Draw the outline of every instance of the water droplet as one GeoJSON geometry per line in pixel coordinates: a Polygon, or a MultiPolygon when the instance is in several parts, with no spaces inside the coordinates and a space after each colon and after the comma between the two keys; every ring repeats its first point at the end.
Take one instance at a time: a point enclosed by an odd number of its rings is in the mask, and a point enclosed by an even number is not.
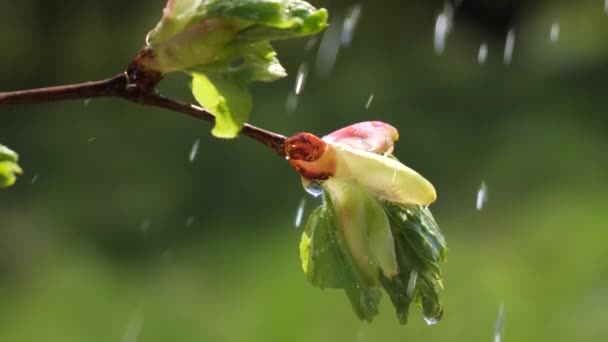
{"type": "Polygon", "coordinates": [[[412,270],[410,274],[406,291],[406,294],[408,298],[413,299],[413,296],[416,285],[418,275],[416,270],[412,270]]]}
{"type": "Polygon", "coordinates": [[[338,16],[334,16],[329,27],[325,30],[316,57],[316,77],[323,78],[327,77],[333,68],[340,48],[340,42],[341,30],[340,19],[338,16]]]}
{"type": "Polygon", "coordinates": [[[312,50],[316,44],[318,40],[318,36],[314,36],[310,38],[305,42],[304,49],[307,51],[312,50]]]}
{"type": "Polygon", "coordinates": [[[86,141],[90,143],[91,142],[95,141],[97,139],[95,138],[90,138],[86,141]]]}
{"type": "Polygon", "coordinates": [[[198,138],[193,144],[193,145],[190,151],[189,158],[189,162],[192,163],[194,162],[197,156],[199,148],[200,142],[200,141],[198,138]]]}
{"type": "Polygon", "coordinates": [[[446,41],[448,34],[451,32],[453,19],[453,6],[449,3],[445,3],[443,12],[439,14],[436,20],[435,26],[434,39],[434,47],[436,54],[441,55],[445,49],[446,41]]]}
{"type": "Polygon", "coordinates": [[[298,69],[297,75],[296,78],[295,89],[294,91],[295,95],[300,95],[301,92],[305,83],[308,72],[308,68],[306,63],[302,63],[298,69]]]}
{"type": "Polygon", "coordinates": [[[436,324],[440,322],[443,314],[443,311],[440,311],[439,314],[438,314],[434,316],[423,315],[424,321],[425,321],[427,325],[432,325],[436,324]]]}
{"type": "Polygon", "coordinates": [[[295,227],[298,228],[301,226],[304,210],[306,204],[306,200],[304,197],[300,202],[297,209],[296,213],[295,222],[295,227]]]}
{"type": "Polygon", "coordinates": [[[151,225],[151,220],[148,218],[144,218],[146,219],[143,219],[140,225],[140,231],[144,233],[146,233],[149,229],[151,225]]]}
{"type": "Polygon", "coordinates": [[[503,59],[504,64],[510,64],[512,60],[513,52],[515,41],[515,31],[512,27],[508,32],[506,37],[504,50],[503,59]]]}
{"type": "Polygon", "coordinates": [[[84,101],[84,106],[88,106],[91,101],[91,98],[86,98],[84,101]]]}
{"type": "Polygon", "coordinates": [[[369,109],[369,108],[371,105],[374,99],[374,95],[375,94],[371,93],[366,103],[365,108],[365,109],[369,109]]]}
{"type": "Polygon", "coordinates": [[[480,46],[479,48],[478,55],[478,63],[480,64],[484,64],[487,58],[488,52],[488,47],[487,43],[483,42],[480,46]]]}
{"type": "Polygon", "coordinates": [[[186,227],[190,227],[194,224],[195,220],[195,217],[194,216],[190,216],[186,218],[185,225],[186,227]]]}
{"type": "Polygon", "coordinates": [[[605,0],[604,6],[604,10],[607,15],[608,13],[608,0],[605,0]]]}
{"type": "Polygon", "coordinates": [[[486,184],[484,180],[482,182],[479,189],[477,193],[476,206],[477,211],[481,211],[487,202],[488,200],[488,189],[486,184]]]}
{"type": "Polygon", "coordinates": [[[560,28],[559,23],[555,22],[553,22],[551,26],[550,33],[550,40],[555,43],[556,42],[558,41],[560,33],[560,28]]]}
{"type": "Polygon", "coordinates": [[[132,313],[128,323],[126,331],[123,337],[122,342],[137,342],[143,326],[144,318],[143,313],[141,309],[137,309],[132,313]]]}
{"type": "Polygon", "coordinates": [[[322,185],[318,182],[306,180],[307,179],[302,178],[302,184],[304,188],[308,193],[314,197],[318,197],[322,195],[323,193],[323,189],[322,185]]]}
{"type": "Polygon", "coordinates": [[[494,332],[494,342],[501,342],[501,339],[504,327],[504,303],[501,303],[499,307],[498,313],[495,321],[494,332]]]}
{"type": "Polygon", "coordinates": [[[36,183],[39,177],[39,175],[37,174],[32,178],[31,183],[32,185],[36,183]]]}
{"type": "Polygon", "coordinates": [[[291,113],[295,112],[298,106],[299,102],[299,98],[295,93],[291,92],[290,92],[287,97],[286,99],[285,108],[287,112],[291,113]]]}
{"type": "Polygon", "coordinates": [[[342,30],[341,39],[342,46],[347,47],[351,45],[353,39],[354,31],[358,23],[361,13],[361,4],[354,4],[348,11],[348,13],[344,21],[342,30]]]}

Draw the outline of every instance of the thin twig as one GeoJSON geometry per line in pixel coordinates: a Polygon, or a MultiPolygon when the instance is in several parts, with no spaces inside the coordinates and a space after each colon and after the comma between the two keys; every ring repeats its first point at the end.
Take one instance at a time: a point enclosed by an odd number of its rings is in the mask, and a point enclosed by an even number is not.
{"type": "MultiPolygon", "coordinates": [[[[0,92],[0,105],[19,104],[33,104],[75,99],[83,99],[101,97],[119,97],[140,104],[167,109],[171,111],[178,112],[211,123],[215,123],[215,116],[204,108],[165,97],[147,89],[143,89],[137,84],[130,81],[128,74],[124,72],[105,80],[68,85],[9,92],[0,92]]],[[[286,137],[282,135],[265,130],[246,123],[242,130],[241,134],[259,142],[272,149],[280,156],[285,157],[284,142],[286,137]]]]}

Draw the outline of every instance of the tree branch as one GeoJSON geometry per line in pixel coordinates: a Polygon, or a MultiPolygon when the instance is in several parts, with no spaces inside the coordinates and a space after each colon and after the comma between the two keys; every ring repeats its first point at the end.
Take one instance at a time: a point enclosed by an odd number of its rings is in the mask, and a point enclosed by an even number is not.
{"type": "MultiPolygon", "coordinates": [[[[128,72],[124,72],[105,80],[68,85],[8,92],[0,92],[0,105],[42,103],[66,100],[105,97],[119,97],[139,104],[162,108],[187,115],[211,123],[215,123],[215,116],[204,108],[165,97],[155,92],[154,87],[160,79],[160,75],[154,80],[142,78],[134,79],[128,72]]],[[[272,149],[281,157],[285,157],[284,142],[286,137],[282,135],[268,131],[246,123],[241,131],[242,134],[272,149]]]]}

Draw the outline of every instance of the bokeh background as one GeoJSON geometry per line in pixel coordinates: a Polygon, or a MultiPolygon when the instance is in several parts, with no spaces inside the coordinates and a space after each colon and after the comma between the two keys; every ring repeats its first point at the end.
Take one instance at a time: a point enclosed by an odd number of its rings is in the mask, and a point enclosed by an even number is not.
{"type": "MultiPolygon", "coordinates": [[[[503,341],[603,341],[608,339],[608,168],[607,147],[608,15],[603,0],[569,1],[462,0],[454,10],[452,26],[442,55],[433,46],[437,17],[446,10],[444,1],[311,1],[329,9],[337,33],[355,4],[362,7],[351,45],[341,47],[331,68],[331,50],[318,59],[319,41],[300,40],[274,43],[290,76],[273,84],[256,84],[253,88],[255,102],[252,123],[285,134],[307,131],[323,134],[355,122],[373,119],[393,123],[401,132],[395,155],[434,182],[440,197],[432,209],[448,240],[449,254],[445,265],[444,318],[438,325],[426,326],[417,307],[412,309],[410,324],[400,327],[387,297],[372,325],[357,321],[343,292],[309,287],[299,267],[298,244],[301,231],[293,224],[299,204],[305,198],[305,215],[318,203],[306,195],[288,164],[259,144],[244,138],[224,142],[210,137],[210,126],[182,115],[111,99],[0,107],[0,141],[20,152],[25,172],[15,187],[0,192],[0,341],[493,341],[500,304],[504,304],[503,341]],[[294,81],[302,62],[309,71],[304,88],[294,106],[294,81]],[[487,183],[488,201],[481,211],[476,210],[476,196],[482,182],[487,183]],[[503,61],[507,31],[515,33],[511,64],[503,61]],[[487,59],[481,64],[477,55],[482,43],[487,43],[487,59]],[[189,162],[192,145],[201,142],[195,161],[189,162]]],[[[164,1],[25,0],[4,2],[0,11],[0,90],[10,90],[106,78],[124,69],[143,44],[145,34],[160,16],[164,1]]],[[[192,102],[185,75],[169,75],[160,87],[163,93],[192,102]]]]}

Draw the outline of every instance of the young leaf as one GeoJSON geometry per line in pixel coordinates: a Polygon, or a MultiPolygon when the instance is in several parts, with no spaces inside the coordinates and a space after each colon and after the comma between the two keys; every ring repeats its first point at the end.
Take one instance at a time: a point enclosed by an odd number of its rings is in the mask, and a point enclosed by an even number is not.
{"type": "Polygon", "coordinates": [[[220,76],[208,77],[203,74],[197,73],[193,73],[192,86],[192,91],[197,101],[207,109],[215,114],[215,125],[212,131],[213,135],[219,138],[232,138],[237,136],[247,119],[252,106],[252,99],[246,86],[241,83],[226,79],[220,76]]]}
{"type": "Polygon", "coordinates": [[[0,145],[0,188],[7,187],[13,185],[16,181],[16,175],[21,174],[22,170],[17,163],[18,161],[18,155],[13,151],[2,145],[0,145]]]}
{"type": "Polygon", "coordinates": [[[246,84],[255,81],[272,81],[285,76],[285,71],[276,57],[276,53],[270,44],[271,40],[293,38],[317,33],[327,26],[327,10],[317,9],[304,1],[294,0],[168,0],[162,19],[147,37],[148,50],[136,60],[137,67],[143,71],[155,71],[163,74],[174,71],[181,71],[189,73],[193,76],[193,93],[199,103],[217,116],[216,125],[212,133],[219,138],[233,138],[238,134],[248,116],[251,106],[251,100],[246,90],[246,84]],[[212,98],[208,99],[202,95],[212,94],[212,98]],[[237,95],[246,97],[241,100],[236,100],[237,95]]]}

